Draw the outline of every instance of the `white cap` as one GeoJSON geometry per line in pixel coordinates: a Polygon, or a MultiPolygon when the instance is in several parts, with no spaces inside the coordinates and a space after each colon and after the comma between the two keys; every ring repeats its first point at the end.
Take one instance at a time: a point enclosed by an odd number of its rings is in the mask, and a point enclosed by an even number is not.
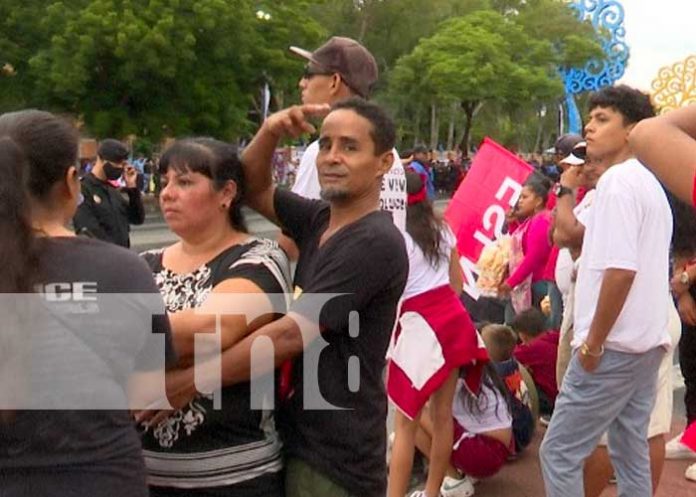
{"type": "Polygon", "coordinates": [[[561,160],[560,159],[560,163],[568,164],[572,166],[581,165],[585,163],[585,150],[587,145],[585,141],[581,141],[574,146],[570,154],[561,160]],[[579,153],[581,149],[583,153],[579,153]],[[582,154],[582,157],[577,156],[582,154]],[[578,152],[576,156],[576,151],[578,152]]]}

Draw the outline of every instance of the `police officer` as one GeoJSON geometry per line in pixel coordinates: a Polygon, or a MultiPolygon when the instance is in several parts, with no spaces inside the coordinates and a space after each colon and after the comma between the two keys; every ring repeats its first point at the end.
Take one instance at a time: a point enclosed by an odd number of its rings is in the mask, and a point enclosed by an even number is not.
{"type": "Polygon", "coordinates": [[[73,221],[77,233],[93,237],[125,247],[130,247],[129,233],[131,224],[140,225],[145,221],[145,212],[141,194],[137,187],[137,172],[134,167],[127,163],[128,150],[123,143],[113,139],[105,139],[99,145],[96,162],[90,173],[83,178],[82,185],[83,202],[79,207],[73,221]],[[115,186],[122,176],[125,182],[125,189],[115,186]]]}

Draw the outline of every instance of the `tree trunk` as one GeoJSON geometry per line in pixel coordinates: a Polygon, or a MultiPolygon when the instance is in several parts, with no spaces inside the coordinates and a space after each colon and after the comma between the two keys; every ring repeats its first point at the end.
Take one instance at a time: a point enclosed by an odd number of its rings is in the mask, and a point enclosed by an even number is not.
{"type": "Polygon", "coordinates": [[[458,141],[460,149],[464,155],[467,158],[470,150],[470,134],[473,122],[473,117],[479,112],[483,105],[483,102],[473,101],[468,101],[466,102],[462,102],[461,106],[465,114],[465,119],[461,136],[458,141]]]}
{"type": "Polygon", "coordinates": [[[362,43],[366,34],[368,25],[368,20],[366,16],[362,18],[360,31],[358,41],[362,43]]]}
{"type": "Polygon", "coordinates": [[[358,42],[363,43],[366,34],[369,27],[369,17],[371,5],[370,2],[365,2],[360,9],[361,18],[361,22],[359,36],[357,40],[358,42]]]}
{"type": "Polygon", "coordinates": [[[534,153],[541,153],[542,150],[540,149],[544,124],[544,120],[545,119],[540,116],[539,117],[539,121],[538,125],[536,138],[533,150],[534,153]]]}
{"type": "Polygon", "coordinates": [[[439,136],[439,122],[437,108],[437,104],[433,102],[431,105],[431,122],[430,145],[430,149],[436,149],[437,147],[439,136]]]}
{"type": "Polygon", "coordinates": [[[274,98],[276,105],[276,109],[280,110],[285,108],[284,97],[284,91],[282,90],[276,90],[274,97],[274,98]]]}
{"type": "Polygon", "coordinates": [[[454,144],[455,128],[455,124],[457,112],[457,109],[460,104],[457,102],[453,102],[451,108],[450,119],[448,131],[447,144],[447,150],[449,151],[453,149],[454,144]]]}
{"type": "Polygon", "coordinates": [[[420,128],[421,122],[421,108],[420,105],[415,115],[414,124],[413,143],[413,147],[414,147],[421,143],[421,132],[420,128]]]}

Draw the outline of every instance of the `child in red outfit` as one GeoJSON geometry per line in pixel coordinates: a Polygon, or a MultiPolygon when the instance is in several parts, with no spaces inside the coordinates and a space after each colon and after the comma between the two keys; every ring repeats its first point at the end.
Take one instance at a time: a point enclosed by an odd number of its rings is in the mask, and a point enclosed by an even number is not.
{"type": "Polygon", "coordinates": [[[559,331],[546,331],[546,317],[535,307],[518,314],[510,324],[518,335],[522,343],[517,346],[514,351],[514,357],[528,369],[539,391],[540,413],[548,415],[552,413],[558,391],[556,379],[556,366],[559,338],[559,331]]]}

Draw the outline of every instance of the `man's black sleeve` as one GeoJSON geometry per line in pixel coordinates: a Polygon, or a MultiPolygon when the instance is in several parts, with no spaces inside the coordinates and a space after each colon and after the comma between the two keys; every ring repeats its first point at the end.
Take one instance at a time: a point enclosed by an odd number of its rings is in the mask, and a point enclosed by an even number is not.
{"type": "Polygon", "coordinates": [[[129,198],[127,211],[129,224],[140,225],[144,223],[145,217],[145,210],[141,193],[137,188],[124,188],[123,191],[127,194],[129,198]]]}
{"type": "Polygon", "coordinates": [[[83,184],[82,187],[83,202],[79,205],[73,220],[74,229],[77,235],[84,235],[102,240],[109,240],[110,238],[107,232],[103,229],[94,212],[94,205],[93,196],[90,190],[83,184]]]}

